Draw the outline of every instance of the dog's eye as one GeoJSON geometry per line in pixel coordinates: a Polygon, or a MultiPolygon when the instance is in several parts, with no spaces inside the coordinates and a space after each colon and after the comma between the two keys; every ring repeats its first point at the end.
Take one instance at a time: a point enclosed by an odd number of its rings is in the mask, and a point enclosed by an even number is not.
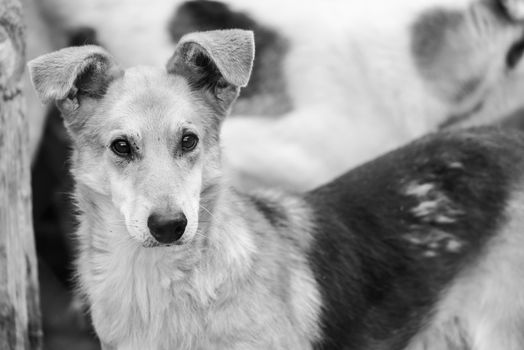
{"type": "Polygon", "coordinates": [[[116,154],[123,157],[128,156],[131,154],[131,147],[128,141],[127,140],[119,139],[120,140],[115,140],[111,145],[111,150],[116,154]]]}
{"type": "Polygon", "coordinates": [[[181,144],[182,150],[186,152],[193,150],[196,146],[198,142],[198,138],[196,135],[192,134],[187,134],[182,137],[181,144]]]}

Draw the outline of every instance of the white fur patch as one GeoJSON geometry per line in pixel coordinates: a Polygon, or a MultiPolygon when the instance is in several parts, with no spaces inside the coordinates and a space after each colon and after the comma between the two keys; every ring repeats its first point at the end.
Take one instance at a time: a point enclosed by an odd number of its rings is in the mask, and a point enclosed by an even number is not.
{"type": "Polygon", "coordinates": [[[405,191],[407,195],[415,197],[419,202],[415,207],[410,210],[412,214],[423,222],[428,222],[440,224],[451,224],[457,221],[457,216],[461,214],[461,210],[457,209],[449,198],[442,193],[433,183],[426,183],[410,182],[405,191]]]}
{"type": "Polygon", "coordinates": [[[423,256],[430,258],[437,257],[441,251],[449,253],[459,253],[465,243],[456,236],[437,229],[432,229],[427,232],[422,233],[416,232],[404,235],[404,239],[410,243],[423,249],[423,256]]]}
{"type": "Polygon", "coordinates": [[[406,190],[406,194],[413,196],[420,197],[424,197],[428,195],[435,188],[434,184],[430,183],[420,184],[415,182],[411,182],[408,186],[406,190]]]}

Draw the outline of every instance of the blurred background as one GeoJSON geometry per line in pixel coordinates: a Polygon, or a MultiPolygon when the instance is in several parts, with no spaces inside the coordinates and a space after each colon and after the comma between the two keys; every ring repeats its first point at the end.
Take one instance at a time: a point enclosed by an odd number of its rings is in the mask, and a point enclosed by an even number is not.
{"type": "MultiPolygon", "coordinates": [[[[222,139],[226,174],[235,186],[250,191],[271,187],[294,192],[307,191],[362,163],[425,134],[442,130],[488,124],[506,128],[521,128],[524,120],[524,66],[521,60],[524,49],[524,0],[307,0],[236,0],[226,1],[134,0],[24,0],[28,39],[28,59],[65,47],[91,44],[104,46],[123,67],[138,65],[165,65],[180,38],[191,31],[236,28],[249,29],[255,32],[256,56],[252,77],[223,126],[222,139]]],[[[73,184],[69,171],[70,140],[56,108],[42,105],[36,98],[27,78],[26,87],[32,158],[33,217],[37,246],[45,349],[99,349],[86,309],[75,295],[73,266],[74,252],[75,210],[71,195],[73,184]]]]}

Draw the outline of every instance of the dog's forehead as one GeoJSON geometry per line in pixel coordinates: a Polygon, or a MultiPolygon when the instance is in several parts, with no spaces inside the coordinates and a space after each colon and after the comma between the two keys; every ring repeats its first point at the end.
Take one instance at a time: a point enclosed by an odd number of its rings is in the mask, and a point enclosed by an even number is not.
{"type": "Polygon", "coordinates": [[[150,67],[135,67],[126,70],[122,78],[117,81],[112,85],[108,95],[108,117],[110,122],[118,124],[124,123],[136,125],[146,123],[151,126],[157,125],[163,127],[173,123],[194,119],[200,107],[198,101],[192,93],[186,80],[179,76],[168,74],[165,69],[150,67]]]}

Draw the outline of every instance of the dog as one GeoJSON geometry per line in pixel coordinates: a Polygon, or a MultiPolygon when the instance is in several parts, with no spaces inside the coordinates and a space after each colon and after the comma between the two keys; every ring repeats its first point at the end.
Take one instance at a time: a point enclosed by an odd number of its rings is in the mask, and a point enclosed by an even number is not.
{"type": "Polygon", "coordinates": [[[122,69],[104,49],[94,46],[68,48],[37,58],[28,64],[35,88],[42,101],[54,101],[59,107],[74,144],[72,172],[76,182],[75,193],[79,213],[77,270],[79,289],[88,302],[94,325],[104,349],[331,349],[441,350],[445,349],[518,350],[524,348],[524,221],[521,214],[524,209],[524,136],[516,131],[489,128],[432,134],[359,167],[325,185],[301,195],[278,193],[244,193],[231,186],[221,164],[220,127],[243,86],[247,86],[254,56],[253,33],[242,29],[191,33],[182,37],[165,69],[146,67],[122,69]]]}
{"type": "MultiPolygon", "coordinates": [[[[211,1],[163,0],[151,6],[149,1],[129,1],[112,0],[109,7],[107,0],[26,0],[41,12],[54,41],[80,27],[91,27],[102,45],[127,67],[142,64],[163,65],[184,33],[195,31],[234,28],[255,30],[257,56],[250,84],[244,89],[222,129],[223,157],[237,186],[245,188],[278,186],[287,190],[305,191],[324,183],[353,167],[428,133],[440,129],[493,123],[523,108],[524,78],[521,57],[523,46],[522,0],[416,0],[348,2],[344,0],[327,1],[245,1],[241,0],[211,1]]],[[[43,35],[42,25],[34,30],[29,26],[39,37],[43,35]]],[[[54,46],[66,44],[64,38],[54,46]]]]}

